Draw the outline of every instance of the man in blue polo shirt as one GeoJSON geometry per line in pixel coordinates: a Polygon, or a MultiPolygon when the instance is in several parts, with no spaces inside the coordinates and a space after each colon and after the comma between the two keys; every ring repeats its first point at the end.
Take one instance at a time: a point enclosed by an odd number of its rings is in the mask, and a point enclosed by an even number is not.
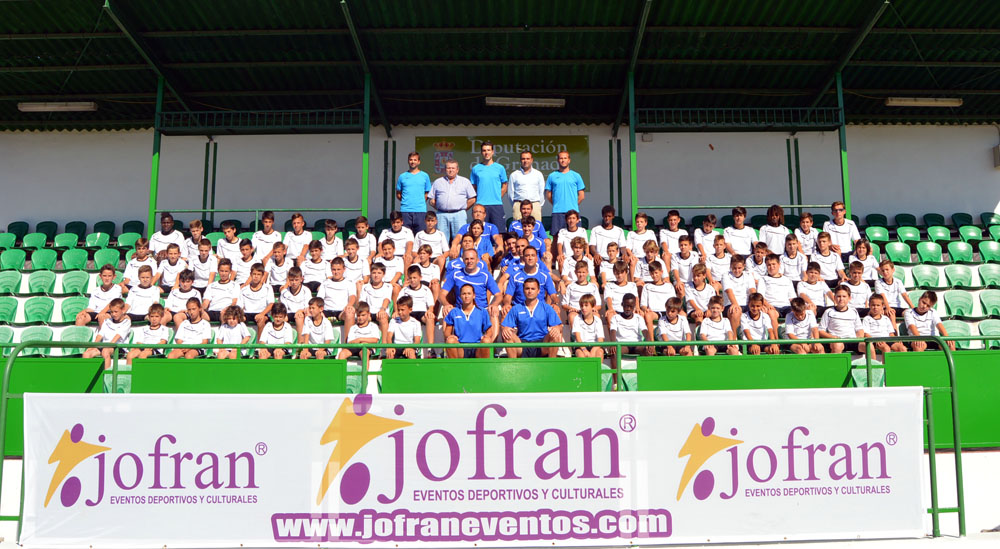
{"type": "Polygon", "coordinates": [[[442,305],[442,313],[447,315],[452,307],[451,302],[457,302],[453,290],[464,285],[471,285],[475,291],[476,305],[482,308],[487,308],[490,315],[499,315],[499,307],[502,297],[496,282],[490,273],[478,267],[480,259],[475,249],[465,249],[462,253],[462,257],[465,268],[459,271],[454,272],[443,282],[439,300],[442,305]]]}
{"type": "Polygon", "coordinates": [[[505,167],[493,161],[494,152],[492,142],[486,141],[481,144],[482,162],[472,168],[470,179],[476,189],[477,203],[485,206],[487,215],[485,221],[491,223],[497,227],[505,227],[505,221],[502,197],[507,191],[507,183],[508,179],[505,167]]]}
{"type": "Polygon", "coordinates": [[[574,210],[579,211],[579,205],[584,199],[584,190],[585,186],[581,176],[569,168],[570,158],[568,151],[560,151],[557,156],[558,170],[550,174],[547,179],[545,189],[547,200],[553,205],[551,226],[548,233],[556,237],[560,230],[566,226],[565,219],[567,211],[574,210]]]}
{"type": "MultiPolygon", "coordinates": [[[[493,242],[494,247],[499,248],[503,247],[503,241],[500,235],[499,227],[487,221],[487,210],[485,206],[477,203],[472,208],[472,213],[473,221],[478,220],[483,222],[483,237],[493,242]]],[[[463,225],[458,230],[457,234],[452,235],[451,250],[452,254],[457,254],[460,249],[460,245],[461,237],[468,233],[471,222],[463,225]]]]}
{"type": "MultiPolygon", "coordinates": [[[[523,285],[525,300],[524,304],[515,304],[503,319],[501,332],[504,343],[515,344],[525,342],[531,343],[544,342],[563,342],[562,331],[562,323],[558,315],[552,307],[538,299],[540,285],[536,278],[528,278],[523,285]]],[[[558,347],[542,348],[530,348],[508,347],[507,352],[509,358],[527,357],[557,357],[558,347]]]]}
{"type": "Polygon", "coordinates": [[[542,300],[551,302],[555,301],[556,289],[552,280],[551,274],[538,264],[538,251],[534,248],[530,246],[523,249],[521,253],[523,265],[511,273],[510,280],[505,288],[504,307],[503,312],[507,312],[513,305],[525,303],[526,299],[524,288],[525,281],[534,279],[539,285],[539,295],[542,300]]]}
{"type": "MultiPolygon", "coordinates": [[[[443,331],[446,343],[490,343],[495,341],[498,321],[498,317],[492,316],[484,309],[476,306],[476,291],[471,285],[465,284],[459,289],[460,307],[453,307],[447,314],[444,319],[443,331]]],[[[493,355],[491,349],[486,348],[470,349],[449,348],[446,352],[448,358],[489,358],[493,355]]]]}
{"type": "Polygon", "coordinates": [[[400,212],[402,213],[404,226],[410,228],[414,234],[425,229],[424,218],[427,210],[426,203],[431,187],[431,182],[427,173],[419,170],[420,156],[418,152],[410,152],[407,159],[409,170],[400,174],[396,183],[396,197],[401,201],[400,212]]]}

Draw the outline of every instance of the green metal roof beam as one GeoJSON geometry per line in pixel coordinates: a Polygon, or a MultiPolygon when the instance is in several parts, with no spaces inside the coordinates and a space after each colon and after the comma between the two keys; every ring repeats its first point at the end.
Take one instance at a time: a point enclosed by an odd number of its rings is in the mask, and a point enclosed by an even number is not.
{"type": "Polygon", "coordinates": [[[341,0],[340,4],[358,56],[369,83],[370,85],[371,97],[375,105],[383,124],[387,137],[391,139],[391,126],[383,108],[376,89],[359,36],[351,15],[349,7],[346,0],[341,0]]]}
{"type": "Polygon", "coordinates": [[[827,76],[822,87],[820,89],[809,106],[810,110],[816,107],[836,80],[837,76],[847,66],[854,54],[874,27],[877,22],[889,5],[889,0],[876,0],[872,9],[849,46],[841,55],[827,76]]]}
{"type": "MultiPolygon", "coordinates": [[[[627,71],[627,75],[633,73],[637,63],[642,39],[645,33],[649,14],[652,4],[652,0],[645,0],[640,18],[636,26],[631,56],[627,71]]],[[[615,121],[613,125],[612,137],[616,137],[624,115],[624,111],[628,101],[629,82],[626,80],[615,121]]]]}
{"type": "Polygon", "coordinates": [[[186,111],[191,111],[181,95],[173,85],[165,73],[165,70],[146,41],[131,29],[135,28],[128,16],[117,6],[112,4],[112,0],[105,0],[104,9],[122,32],[126,36],[142,57],[159,77],[163,79],[165,85],[186,111]]]}

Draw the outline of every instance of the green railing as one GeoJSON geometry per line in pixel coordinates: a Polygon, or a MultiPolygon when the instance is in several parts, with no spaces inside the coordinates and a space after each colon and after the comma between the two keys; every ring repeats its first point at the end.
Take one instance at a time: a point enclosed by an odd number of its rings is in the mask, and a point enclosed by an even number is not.
{"type": "MultiPolygon", "coordinates": [[[[738,207],[742,207],[748,210],[755,209],[761,209],[765,210],[771,207],[771,205],[756,205],[734,204],[728,204],[726,205],[642,205],[638,206],[639,209],[666,209],[689,210],[697,209],[716,210],[724,210],[738,207]]],[[[779,204],[777,205],[787,209],[796,208],[829,208],[831,204],[779,204]]]]}
{"type": "MultiPolygon", "coordinates": [[[[946,341],[995,340],[996,336],[970,336],[945,338],[938,336],[901,336],[903,337],[800,340],[764,340],[751,342],[762,346],[774,344],[785,346],[795,343],[824,343],[865,344],[865,387],[871,387],[873,376],[872,354],[874,350],[872,343],[902,341],[906,342],[923,341],[937,342],[944,354],[948,371],[949,387],[924,387],[925,421],[930,467],[931,505],[927,512],[932,515],[933,536],[940,536],[939,514],[944,513],[958,513],[959,535],[966,536],[963,476],[957,386],[953,354],[946,341]],[[948,392],[951,400],[957,503],[955,507],[939,507],[937,499],[936,449],[934,439],[934,422],[932,396],[936,392],[948,392]]],[[[638,372],[637,367],[622,368],[622,347],[676,347],[706,345],[732,345],[744,347],[752,343],[746,340],[729,341],[625,342],[601,342],[521,343],[517,344],[495,343],[460,344],[336,344],[242,345],[241,349],[361,349],[361,392],[366,392],[369,375],[369,350],[389,349],[414,349],[521,348],[600,347],[615,350],[612,367],[600,369],[601,374],[621,375],[638,372]]],[[[192,345],[156,345],[144,344],[60,342],[56,341],[29,341],[14,345],[5,365],[0,396],[0,492],[1,494],[9,399],[23,399],[23,393],[10,394],[11,376],[15,360],[25,348],[89,348],[220,349],[234,347],[226,344],[192,345]]],[[[18,521],[18,537],[20,533],[24,496],[22,473],[22,487],[20,497],[20,512],[16,515],[0,515],[0,521],[18,521]]],[[[111,371],[113,392],[118,389],[119,363],[119,352],[114,352],[111,371]]],[[[620,384],[612,385],[612,390],[620,390],[620,384]]]]}
{"type": "Polygon", "coordinates": [[[253,212],[254,216],[254,222],[259,221],[261,213],[265,211],[269,211],[277,213],[287,213],[291,212],[302,213],[335,212],[361,212],[361,207],[355,208],[301,208],[294,209],[287,208],[283,209],[267,208],[227,209],[171,209],[167,208],[154,210],[158,213],[168,212],[172,214],[197,213],[246,213],[253,212]]]}

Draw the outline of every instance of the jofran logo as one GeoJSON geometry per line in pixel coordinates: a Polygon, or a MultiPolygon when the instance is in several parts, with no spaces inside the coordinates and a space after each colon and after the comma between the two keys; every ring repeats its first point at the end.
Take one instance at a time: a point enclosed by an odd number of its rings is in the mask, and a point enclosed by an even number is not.
{"type": "MultiPolygon", "coordinates": [[[[678,502],[694,476],[692,491],[696,499],[704,500],[711,496],[715,488],[716,472],[702,468],[711,457],[724,450],[730,454],[730,467],[731,489],[728,493],[720,492],[719,497],[727,501],[737,495],[741,475],[758,484],[812,481],[837,481],[889,479],[886,446],[880,442],[863,442],[853,447],[846,442],[798,444],[797,437],[804,439],[811,434],[806,426],[797,426],[790,429],[783,445],[777,450],[765,443],[752,447],[741,465],[739,447],[745,441],[716,435],[716,420],[708,416],[700,423],[695,424],[678,454],[679,460],[688,457],[678,485],[677,498],[678,502]],[[784,478],[776,478],[779,472],[784,472],[784,478]]],[[[734,437],[740,432],[734,426],[728,433],[734,437]]]]}

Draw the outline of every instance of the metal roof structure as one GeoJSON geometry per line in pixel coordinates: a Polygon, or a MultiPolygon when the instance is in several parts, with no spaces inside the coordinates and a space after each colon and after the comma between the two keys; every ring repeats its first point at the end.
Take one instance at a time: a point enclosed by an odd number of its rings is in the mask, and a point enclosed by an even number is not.
{"type": "Polygon", "coordinates": [[[19,0],[0,3],[0,130],[152,128],[158,77],[166,79],[165,110],[218,112],[347,110],[353,113],[363,104],[366,72],[371,76],[373,121],[382,125],[510,123],[627,123],[626,74],[633,68],[637,109],[765,108],[837,107],[832,78],[842,71],[845,109],[848,123],[995,123],[1000,120],[1000,10],[993,0],[842,0],[835,2],[804,2],[796,0],[715,0],[701,3],[660,0],[507,0],[492,2],[409,0],[173,0],[166,2],[127,0],[19,0]],[[483,99],[488,96],[565,98],[565,108],[489,107],[483,99]],[[97,101],[96,112],[19,112],[17,102],[97,101]],[[961,97],[962,107],[940,108],[887,107],[885,97],[961,97]]]}

